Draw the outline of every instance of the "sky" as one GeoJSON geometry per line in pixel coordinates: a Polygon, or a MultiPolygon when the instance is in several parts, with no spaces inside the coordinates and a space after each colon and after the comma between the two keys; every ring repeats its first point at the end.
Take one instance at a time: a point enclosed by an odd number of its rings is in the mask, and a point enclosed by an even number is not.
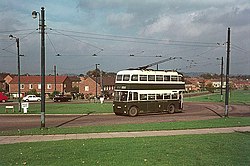
{"type": "MultiPolygon", "coordinates": [[[[45,37],[46,47],[46,74],[53,74],[54,64],[57,68],[58,74],[86,74],[87,71],[94,70],[97,63],[99,69],[108,72],[116,72],[124,69],[141,67],[159,61],[167,61],[158,65],[160,70],[177,70],[184,73],[193,72],[220,73],[221,58],[224,57],[224,73],[225,73],[227,53],[228,27],[230,30],[230,74],[250,74],[250,0],[244,0],[143,0],[47,0],[0,0],[0,72],[4,72],[17,73],[17,49],[15,39],[10,40],[9,35],[11,34],[19,39],[20,45],[21,63],[21,74],[40,74],[40,41],[39,19],[33,19],[31,14],[34,10],[41,13],[41,7],[45,7],[45,15],[46,33],[45,37]]],[[[156,65],[150,68],[156,69],[156,65]]]]}

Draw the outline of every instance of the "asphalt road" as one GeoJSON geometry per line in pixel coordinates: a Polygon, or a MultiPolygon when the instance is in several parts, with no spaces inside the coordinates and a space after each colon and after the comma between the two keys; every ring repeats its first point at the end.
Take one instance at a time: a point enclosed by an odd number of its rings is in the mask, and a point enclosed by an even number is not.
{"type": "MultiPolygon", "coordinates": [[[[219,103],[203,103],[185,102],[184,109],[183,113],[167,114],[152,114],[142,115],[135,117],[121,116],[117,116],[114,114],[107,114],[73,115],[46,115],[45,121],[46,127],[58,127],[81,126],[93,126],[104,125],[127,124],[143,123],[156,122],[169,122],[182,121],[201,120],[218,118],[224,116],[224,108],[223,104],[219,103]]],[[[40,127],[40,115],[27,115],[29,114],[21,115],[12,115],[4,114],[0,116],[0,131],[13,130],[23,129],[38,128],[40,127]]],[[[229,109],[229,116],[239,116],[241,117],[246,116],[250,116],[250,105],[231,105],[229,109]]]]}

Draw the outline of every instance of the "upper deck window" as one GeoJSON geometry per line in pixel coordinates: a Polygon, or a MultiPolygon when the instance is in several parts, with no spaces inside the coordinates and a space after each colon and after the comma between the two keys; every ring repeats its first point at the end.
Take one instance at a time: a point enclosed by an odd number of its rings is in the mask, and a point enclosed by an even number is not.
{"type": "Polygon", "coordinates": [[[155,81],[155,75],[148,75],[148,81],[155,81]]]}
{"type": "Polygon", "coordinates": [[[117,80],[118,81],[122,81],[122,75],[117,75],[116,81],[117,80]]]}
{"type": "Polygon", "coordinates": [[[156,75],[156,81],[163,81],[163,75],[156,75]]]}
{"type": "Polygon", "coordinates": [[[131,77],[131,81],[138,81],[138,75],[132,75],[131,77]]]}
{"type": "Polygon", "coordinates": [[[130,75],[124,75],[123,77],[123,81],[129,81],[130,77],[130,75]]]}
{"type": "Polygon", "coordinates": [[[181,80],[183,83],[184,79],[183,76],[178,76],[180,82],[181,80]]]}
{"type": "Polygon", "coordinates": [[[168,75],[164,75],[164,81],[170,81],[170,76],[168,75]]]}
{"type": "Polygon", "coordinates": [[[177,76],[173,76],[172,74],[171,79],[171,81],[177,81],[177,76]]]}
{"type": "Polygon", "coordinates": [[[147,81],[147,75],[140,75],[140,81],[147,81]]]}

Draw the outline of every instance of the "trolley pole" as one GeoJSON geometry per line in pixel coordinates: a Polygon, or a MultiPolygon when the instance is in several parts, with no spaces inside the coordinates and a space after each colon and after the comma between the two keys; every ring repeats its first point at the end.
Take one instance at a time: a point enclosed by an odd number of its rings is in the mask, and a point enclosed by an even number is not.
{"type": "Polygon", "coordinates": [[[226,86],[225,101],[225,117],[228,117],[229,112],[228,108],[229,110],[229,72],[230,56],[230,28],[228,28],[228,34],[227,38],[228,36],[227,43],[227,59],[226,74],[226,86]]]}

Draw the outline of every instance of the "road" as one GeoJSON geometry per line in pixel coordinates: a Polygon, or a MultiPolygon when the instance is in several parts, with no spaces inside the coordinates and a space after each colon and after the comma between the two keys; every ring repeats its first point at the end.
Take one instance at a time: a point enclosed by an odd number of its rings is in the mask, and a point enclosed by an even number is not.
{"type": "MultiPolygon", "coordinates": [[[[146,123],[153,122],[171,122],[182,121],[201,120],[212,119],[224,116],[224,109],[223,104],[219,103],[205,103],[189,102],[185,102],[184,109],[183,113],[167,114],[152,114],[142,115],[135,117],[121,116],[117,116],[113,114],[109,114],[79,115],[46,115],[46,122],[45,120],[46,127],[58,127],[81,126],[90,126],[124,124],[146,123]]],[[[38,128],[40,127],[40,115],[11,115],[5,114],[0,116],[0,131],[13,130],[23,129],[38,128]]],[[[246,116],[250,116],[250,105],[231,105],[229,109],[229,116],[234,117],[236,116],[241,117],[246,116]]]]}

